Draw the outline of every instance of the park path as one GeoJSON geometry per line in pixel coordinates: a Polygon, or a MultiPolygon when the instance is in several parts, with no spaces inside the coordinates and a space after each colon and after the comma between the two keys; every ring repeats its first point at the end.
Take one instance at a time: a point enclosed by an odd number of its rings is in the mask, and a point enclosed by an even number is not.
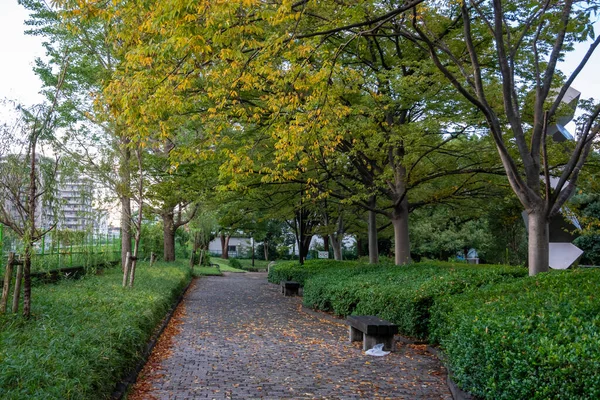
{"type": "Polygon", "coordinates": [[[268,283],[264,273],[246,273],[201,278],[188,290],[183,303],[184,310],[178,318],[178,333],[172,336],[169,357],[161,357],[153,369],[159,371],[148,385],[149,389],[143,397],[150,399],[338,399],[381,398],[404,399],[453,399],[445,383],[445,372],[439,361],[425,350],[423,346],[398,344],[398,351],[384,357],[366,356],[357,343],[351,344],[347,341],[347,328],[341,320],[336,320],[324,314],[303,310],[300,297],[283,297],[278,286],[268,283]]]}

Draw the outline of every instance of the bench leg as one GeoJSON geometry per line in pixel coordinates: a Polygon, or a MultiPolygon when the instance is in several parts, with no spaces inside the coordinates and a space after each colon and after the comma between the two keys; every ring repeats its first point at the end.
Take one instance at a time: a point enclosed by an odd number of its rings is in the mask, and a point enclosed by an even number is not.
{"type": "Polygon", "coordinates": [[[383,351],[395,351],[394,340],[394,335],[388,336],[376,336],[364,335],[363,344],[363,349],[364,351],[368,350],[372,348],[377,344],[384,344],[383,351]]]}
{"type": "Polygon", "coordinates": [[[287,296],[293,296],[298,295],[298,289],[289,288],[285,288],[284,291],[284,295],[287,296]]]}
{"type": "Polygon", "coordinates": [[[349,341],[351,342],[358,341],[362,341],[363,339],[363,333],[359,330],[351,326],[349,326],[349,341]]]}

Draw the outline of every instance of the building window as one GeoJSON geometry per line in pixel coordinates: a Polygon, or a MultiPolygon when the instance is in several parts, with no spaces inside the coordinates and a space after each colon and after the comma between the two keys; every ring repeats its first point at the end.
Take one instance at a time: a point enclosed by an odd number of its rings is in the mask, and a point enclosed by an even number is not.
{"type": "Polygon", "coordinates": [[[228,248],[228,252],[236,252],[236,246],[234,245],[229,245],[228,248]]]}

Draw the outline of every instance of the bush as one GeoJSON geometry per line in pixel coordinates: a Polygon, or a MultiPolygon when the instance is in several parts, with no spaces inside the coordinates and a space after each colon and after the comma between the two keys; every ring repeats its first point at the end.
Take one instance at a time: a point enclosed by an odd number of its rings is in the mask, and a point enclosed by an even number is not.
{"type": "Polygon", "coordinates": [[[577,270],[572,271],[556,271],[489,287],[481,290],[445,298],[443,302],[437,302],[432,311],[432,329],[441,342],[454,380],[465,390],[487,399],[600,399],[600,346],[600,303],[598,295],[600,284],[600,270],[577,270]]]}
{"type": "Polygon", "coordinates": [[[242,265],[240,261],[234,258],[230,258],[232,259],[229,259],[229,264],[232,268],[241,269],[242,269],[242,265]]]}
{"type": "Polygon", "coordinates": [[[372,265],[360,262],[342,262],[331,260],[309,260],[302,266],[296,262],[280,263],[269,271],[269,282],[278,283],[282,280],[294,280],[304,286],[303,305],[331,312],[344,317],[351,314],[362,315],[375,315],[398,324],[401,334],[421,338],[427,338],[429,333],[429,318],[430,308],[437,299],[445,295],[465,292],[488,284],[500,282],[527,275],[527,270],[523,268],[504,266],[478,266],[430,261],[403,266],[383,265],[372,265]]]}
{"type": "Polygon", "coordinates": [[[376,266],[354,263],[354,268],[330,268],[313,278],[306,278],[304,290],[304,304],[344,316],[352,314],[361,315],[376,315],[397,324],[402,334],[420,338],[427,338],[429,331],[429,316],[430,308],[441,296],[469,291],[484,285],[508,280],[527,275],[527,269],[503,266],[476,266],[437,262],[424,262],[403,266],[376,266]]]}
{"type": "Polygon", "coordinates": [[[278,284],[283,280],[291,280],[296,281],[303,285],[306,278],[319,274],[329,269],[342,269],[348,267],[359,266],[360,264],[354,262],[350,262],[329,260],[308,260],[301,266],[298,261],[281,262],[269,270],[268,279],[269,282],[278,284]]]}
{"type": "Polygon", "coordinates": [[[58,284],[41,286],[33,289],[33,316],[29,321],[15,315],[0,315],[0,399],[93,399],[109,398],[117,382],[134,366],[153,331],[190,280],[189,270],[185,264],[161,263],[151,268],[145,263],[140,263],[136,274],[135,289],[122,289],[122,274],[119,268],[107,269],[102,276],[88,275],[77,281],[62,281],[58,284]]]}

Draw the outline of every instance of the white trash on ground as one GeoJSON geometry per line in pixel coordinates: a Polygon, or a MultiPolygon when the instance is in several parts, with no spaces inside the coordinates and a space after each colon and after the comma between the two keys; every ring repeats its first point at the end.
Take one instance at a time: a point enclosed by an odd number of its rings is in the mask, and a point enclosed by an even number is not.
{"type": "Polygon", "coordinates": [[[384,356],[390,353],[389,351],[383,351],[384,344],[376,344],[373,348],[366,351],[365,354],[373,356],[384,356]]]}

